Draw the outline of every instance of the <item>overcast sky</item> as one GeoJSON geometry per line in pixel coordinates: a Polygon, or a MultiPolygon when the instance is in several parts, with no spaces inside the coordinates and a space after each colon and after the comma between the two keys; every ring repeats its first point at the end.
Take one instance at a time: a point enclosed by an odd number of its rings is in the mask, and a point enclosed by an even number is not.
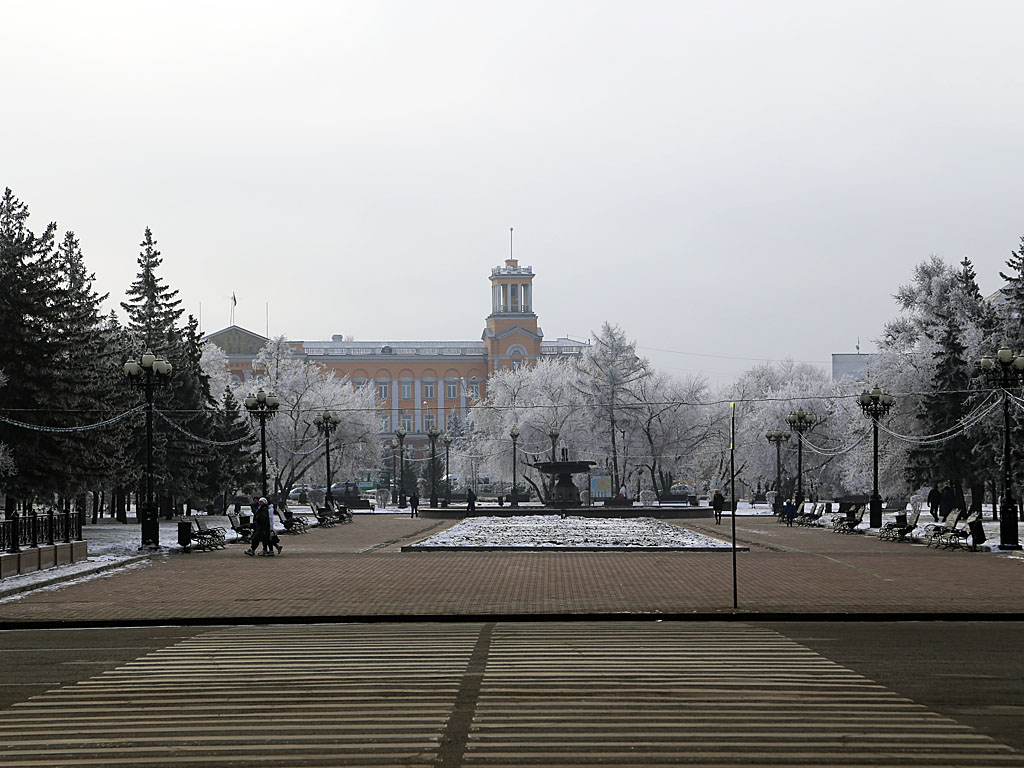
{"type": "Polygon", "coordinates": [[[209,333],[228,325],[232,292],[237,295],[236,324],[264,334],[268,301],[270,334],[315,341],[339,332],[360,339],[478,339],[489,309],[488,273],[509,255],[509,227],[515,227],[515,256],[535,270],[535,307],[546,337],[586,337],[606,320],[619,324],[659,369],[704,374],[722,384],[763,357],[828,362],[832,352],[867,351],[895,309],[891,294],[929,254],[974,261],[984,293],[999,288],[998,272],[1024,232],[1024,65],[1020,54],[1023,2],[722,2],[179,2],[58,2],[0,0],[0,43],[5,71],[0,124],[0,181],[29,205],[37,231],[51,220],[77,233],[98,286],[117,305],[134,276],[144,227],[151,226],[164,258],[163,276],[209,333]]]}

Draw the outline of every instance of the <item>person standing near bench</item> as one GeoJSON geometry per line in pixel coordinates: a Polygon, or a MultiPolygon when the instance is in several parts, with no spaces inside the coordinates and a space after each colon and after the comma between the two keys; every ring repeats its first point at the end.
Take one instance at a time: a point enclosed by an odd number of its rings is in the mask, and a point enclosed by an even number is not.
{"type": "Polygon", "coordinates": [[[791,527],[795,518],[797,509],[796,505],[792,499],[787,499],[784,506],[786,525],[791,527]]]}
{"type": "Polygon", "coordinates": [[[418,517],[418,508],[420,499],[419,498],[418,493],[414,491],[412,495],[410,496],[409,501],[411,512],[410,517],[418,517]]]}
{"type": "Polygon", "coordinates": [[[722,515],[724,507],[724,498],[719,489],[715,489],[712,501],[712,506],[714,510],[715,520],[716,526],[721,524],[722,515]]]}
{"type": "Polygon", "coordinates": [[[260,497],[253,514],[253,531],[250,546],[244,553],[249,556],[255,556],[257,546],[263,545],[263,555],[270,553],[271,539],[271,522],[269,505],[267,499],[260,497]]]}
{"type": "Polygon", "coordinates": [[[470,488],[467,492],[467,514],[471,516],[475,514],[475,505],[477,497],[473,490],[470,488]]]}

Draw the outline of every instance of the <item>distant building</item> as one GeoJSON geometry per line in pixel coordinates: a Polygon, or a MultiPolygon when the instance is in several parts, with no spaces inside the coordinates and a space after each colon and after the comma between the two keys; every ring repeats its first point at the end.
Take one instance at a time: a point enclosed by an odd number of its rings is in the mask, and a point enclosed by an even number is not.
{"type": "MultiPolygon", "coordinates": [[[[422,434],[434,426],[443,433],[454,418],[465,419],[469,403],[486,395],[486,378],[497,370],[532,364],[545,357],[572,357],[581,354],[590,344],[566,338],[545,342],[533,306],[533,270],[511,258],[491,270],[491,313],[487,316],[480,341],[344,341],[340,335],[329,341],[288,341],[296,357],[313,360],[339,376],[348,376],[356,386],[372,386],[376,391],[380,413],[381,434],[391,435],[400,424],[408,435],[422,434]]],[[[228,370],[235,384],[249,381],[259,373],[252,368],[256,356],[269,339],[233,325],[206,337],[226,353],[228,370]]]]}
{"type": "Polygon", "coordinates": [[[876,358],[878,354],[863,354],[859,353],[849,354],[832,354],[832,380],[837,381],[844,378],[857,382],[862,382],[866,380],[869,365],[876,358]]]}

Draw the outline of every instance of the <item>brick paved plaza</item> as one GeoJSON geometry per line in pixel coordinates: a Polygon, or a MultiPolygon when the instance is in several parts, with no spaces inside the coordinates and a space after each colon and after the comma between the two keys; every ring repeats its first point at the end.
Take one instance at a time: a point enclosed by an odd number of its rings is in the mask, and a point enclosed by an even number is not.
{"type": "MultiPolygon", "coordinates": [[[[246,559],[239,543],[219,551],[157,556],[149,566],[50,591],[37,592],[0,606],[0,620],[10,625],[23,622],[92,623],[299,618],[353,618],[556,615],[680,614],[727,614],[732,612],[732,557],[729,552],[605,553],[400,552],[398,548],[454,523],[447,521],[386,515],[362,515],[353,524],[285,537],[282,557],[246,559]]],[[[788,528],[767,517],[740,517],[737,522],[738,539],[751,550],[737,554],[739,612],[746,614],[960,614],[1018,616],[1024,609],[1024,558],[1004,554],[940,551],[906,543],[881,542],[867,535],[842,536],[825,529],[788,528]]],[[[709,519],[677,523],[725,538],[729,518],[719,528],[709,519]]]]}

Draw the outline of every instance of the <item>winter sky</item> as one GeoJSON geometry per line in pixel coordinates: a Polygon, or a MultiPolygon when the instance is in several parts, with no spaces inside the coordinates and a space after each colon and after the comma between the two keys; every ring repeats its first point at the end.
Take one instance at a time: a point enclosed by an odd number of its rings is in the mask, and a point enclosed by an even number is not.
{"type": "Polygon", "coordinates": [[[585,338],[606,320],[618,323],[656,367],[724,383],[762,358],[827,362],[833,352],[867,351],[895,309],[891,296],[917,263],[934,253],[954,262],[970,256],[985,294],[999,288],[998,272],[1024,232],[1024,68],[1020,56],[1022,2],[779,1],[253,2],[61,2],[0,0],[0,46],[5,60],[0,181],[30,206],[37,231],[51,220],[77,233],[99,288],[115,307],[135,275],[138,245],[148,224],[164,256],[163,275],[208,332],[228,326],[232,292],[237,296],[236,323],[260,333],[268,332],[296,339],[479,339],[490,306],[487,276],[508,255],[511,226],[516,258],[535,269],[535,304],[545,336],[585,338]]]}

